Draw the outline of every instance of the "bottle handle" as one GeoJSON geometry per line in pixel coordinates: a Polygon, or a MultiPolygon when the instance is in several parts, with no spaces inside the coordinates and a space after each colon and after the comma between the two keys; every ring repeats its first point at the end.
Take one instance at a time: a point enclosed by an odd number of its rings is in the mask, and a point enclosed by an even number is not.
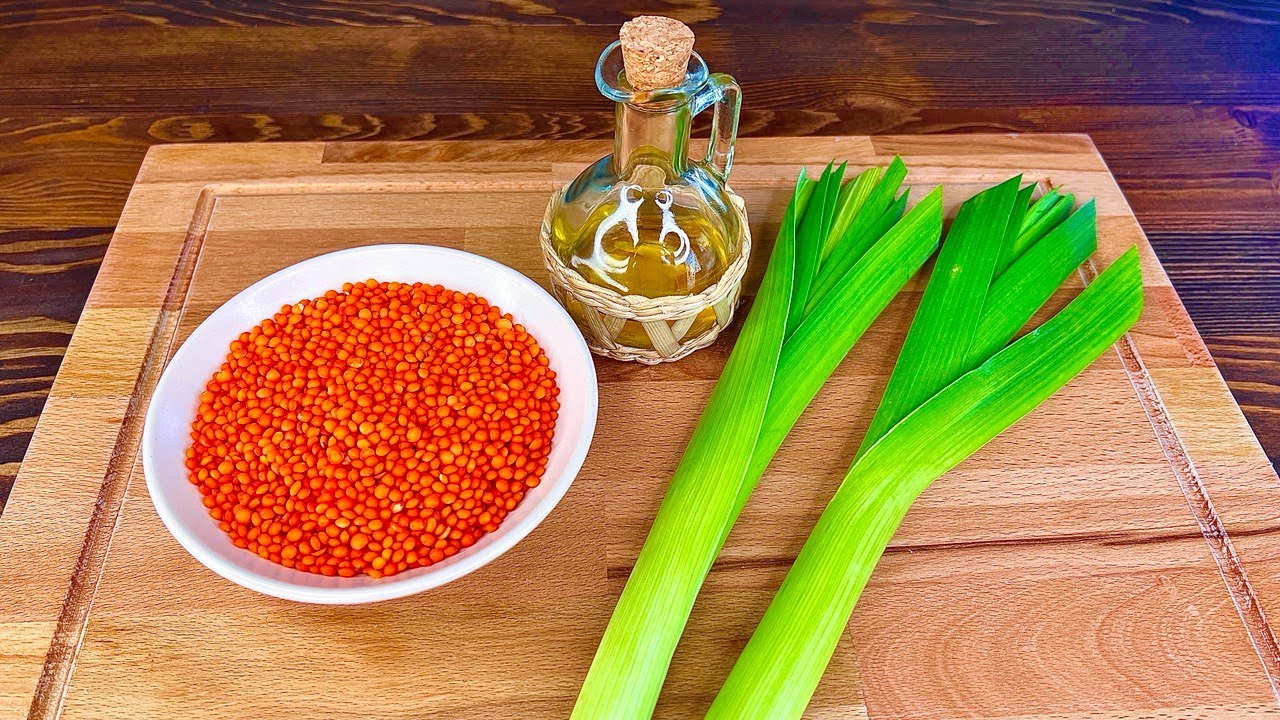
{"type": "Polygon", "coordinates": [[[732,76],[721,73],[710,74],[705,83],[695,96],[693,102],[693,114],[697,114],[708,107],[714,105],[711,133],[706,160],[707,165],[717,174],[722,181],[726,181],[732,165],[734,149],[738,127],[741,102],[741,89],[732,76]]]}

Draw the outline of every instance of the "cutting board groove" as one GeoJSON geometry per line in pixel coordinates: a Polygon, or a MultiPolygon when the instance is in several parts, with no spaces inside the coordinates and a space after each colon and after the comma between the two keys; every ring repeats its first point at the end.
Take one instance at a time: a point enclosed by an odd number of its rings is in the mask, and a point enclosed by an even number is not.
{"type": "Polygon", "coordinates": [[[1175,428],[1154,381],[1143,362],[1132,336],[1127,333],[1114,346],[1122,360],[1138,399],[1142,404],[1156,436],[1211,552],[1276,696],[1280,702],[1280,647],[1231,540],[1210,499],[1204,483],[1175,428]]]}
{"type": "Polygon", "coordinates": [[[161,305],[161,311],[146,351],[103,477],[100,489],[34,696],[29,718],[57,718],[73,670],[76,654],[84,635],[93,601],[128,484],[139,463],[138,454],[148,402],[162,374],[166,361],[178,348],[177,330],[194,266],[211,217],[218,193],[214,188],[205,188],[197,195],[193,218],[180,250],[173,274],[161,305]]]}

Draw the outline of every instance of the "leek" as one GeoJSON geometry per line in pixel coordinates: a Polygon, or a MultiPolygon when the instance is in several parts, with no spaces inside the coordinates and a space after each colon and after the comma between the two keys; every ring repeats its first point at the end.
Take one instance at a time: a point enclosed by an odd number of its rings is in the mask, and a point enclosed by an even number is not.
{"type": "Polygon", "coordinates": [[[872,570],[915,498],[935,480],[1040,404],[1101,354],[1135,323],[1142,306],[1142,286],[1136,249],[1131,248],[1056,316],[963,376],[913,410],[857,459],[814,528],[708,712],[707,719],[748,720],[755,718],[781,720],[800,718],[827,665],[872,570]]]}
{"type": "Polygon", "coordinates": [[[840,204],[854,202],[859,193],[839,187],[843,169],[828,168],[816,182],[801,176],[788,207],[764,279],[743,329],[672,479],[652,527],[603,636],[573,711],[573,718],[650,718],[676,645],[701,584],[758,477],[806,405],[853,344],[937,247],[942,225],[941,194],[937,189],[858,253],[845,244],[872,231],[891,206],[905,168],[884,175],[898,178],[882,203],[881,179],[852,212],[840,204]],[[830,284],[829,297],[810,312],[795,312],[802,276],[814,277],[833,225],[847,222],[850,229],[830,251],[830,256],[845,258],[848,270],[830,284]]]}
{"type": "MultiPolygon", "coordinates": [[[[1054,197],[1027,210],[1027,190],[1018,191],[1016,178],[973,197],[962,206],[944,245],[880,405],[861,449],[708,712],[708,718],[800,718],[873,569],[914,499],[933,481],[1017,421],[1091,363],[1136,321],[1142,306],[1142,286],[1137,251],[1132,247],[1059,313],[1017,341],[1004,346],[1096,245],[1096,220],[1092,202],[1061,222],[1069,210],[1070,196],[1054,197]],[[1002,273],[997,266],[1006,255],[1013,258],[1002,273]],[[1021,248],[1015,244],[1023,236],[1033,239],[1021,248]]],[[[763,421],[768,428],[774,400],[772,396],[763,421]]]]}
{"type": "MultiPolygon", "coordinates": [[[[999,352],[1095,245],[1092,204],[1066,219],[1071,196],[1048,196],[1033,204],[1016,177],[966,202],[952,228],[922,302],[893,376],[877,416],[882,427],[866,442],[783,587],[713,705],[713,717],[798,717],[819,679],[862,586],[912,500],[933,480],[1035,406],[1100,352],[1089,353],[1110,326],[1098,325],[1089,336],[1070,343],[1072,330],[1097,315],[1114,325],[1121,299],[1128,254],[1051,321],[999,352]],[[793,604],[812,596],[805,622],[795,622],[793,604]],[[1024,376],[1051,363],[1041,375],[1024,376]]],[[[936,249],[942,223],[940,188],[906,212],[906,195],[897,193],[907,170],[897,158],[888,168],[867,170],[842,186],[845,167],[828,166],[816,181],[800,175],[755,303],[674,476],[599,647],[573,711],[573,718],[646,718],[651,715],[676,646],[699,589],[752,489],[801,413],[867,327],[936,249]]]]}
{"type": "Polygon", "coordinates": [[[773,376],[782,345],[795,271],[796,203],[793,198],[753,307],[673,477],[645,543],[604,634],[576,704],[572,717],[648,717],[652,712],[662,680],[698,590],[716,554],[721,524],[706,519],[726,515],[736,502],[738,488],[756,440],[770,392],[769,386],[753,379],[773,376]],[[650,682],[632,682],[632,678],[649,678],[650,682]]]}

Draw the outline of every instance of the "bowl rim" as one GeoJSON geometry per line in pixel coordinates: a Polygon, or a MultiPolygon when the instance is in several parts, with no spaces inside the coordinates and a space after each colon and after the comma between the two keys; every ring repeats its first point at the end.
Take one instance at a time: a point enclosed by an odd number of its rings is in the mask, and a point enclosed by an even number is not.
{"type": "MultiPolygon", "coordinates": [[[[520,272],[495,260],[462,250],[434,245],[407,243],[368,244],[317,255],[287,266],[258,280],[236,293],[197,325],[168,360],[148,401],[140,447],[145,481],[149,497],[163,524],[189,554],[216,574],[243,587],[278,598],[316,604],[344,605],[376,602],[408,596],[446,584],[471,573],[503,555],[536,528],[559,503],[577,477],[593,439],[598,413],[598,382],[593,359],[584,339],[565,309],[545,289],[520,272]],[[459,551],[454,562],[423,568],[424,572],[378,579],[375,583],[348,587],[321,587],[297,584],[265,576],[228,561],[210,550],[186,525],[166,497],[156,459],[157,433],[161,404],[154,401],[163,396],[167,384],[178,382],[169,371],[204,330],[208,334],[221,316],[230,315],[254,293],[320,263],[331,263],[345,256],[379,253],[412,252],[448,262],[477,263],[528,293],[545,298],[561,320],[574,329],[570,343],[555,350],[556,355],[572,352],[587,371],[581,379],[586,389],[581,426],[562,473],[555,478],[548,494],[539,499],[531,512],[487,546],[459,551]]],[[[184,485],[194,494],[198,491],[183,474],[184,485]]],[[[503,306],[503,312],[519,313],[503,306]]],[[[435,281],[417,281],[443,285],[435,281]]]]}

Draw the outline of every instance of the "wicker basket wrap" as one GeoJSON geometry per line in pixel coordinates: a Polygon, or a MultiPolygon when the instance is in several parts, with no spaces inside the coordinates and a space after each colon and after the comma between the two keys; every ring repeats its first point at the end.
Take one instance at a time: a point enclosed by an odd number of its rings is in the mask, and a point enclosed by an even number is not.
{"type": "Polygon", "coordinates": [[[740,251],[717,283],[694,295],[651,298],[637,295],[625,295],[586,281],[576,272],[562,263],[550,243],[550,233],[543,233],[541,243],[545,264],[549,272],[553,293],[577,320],[590,348],[596,353],[613,359],[653,364],[677,360],[712,343],[721,331],[732,322],[751,250],[750,230],[741,199],[731,194],[742,234],[740,251]],[[653,347],[636,347],[623,344],[617,339],[628,320],[640,323],[653,347]],[[714,320],[708,328],[694,336],[687,336],[699,315],[708,308],[714,308],[714,320]]]}

